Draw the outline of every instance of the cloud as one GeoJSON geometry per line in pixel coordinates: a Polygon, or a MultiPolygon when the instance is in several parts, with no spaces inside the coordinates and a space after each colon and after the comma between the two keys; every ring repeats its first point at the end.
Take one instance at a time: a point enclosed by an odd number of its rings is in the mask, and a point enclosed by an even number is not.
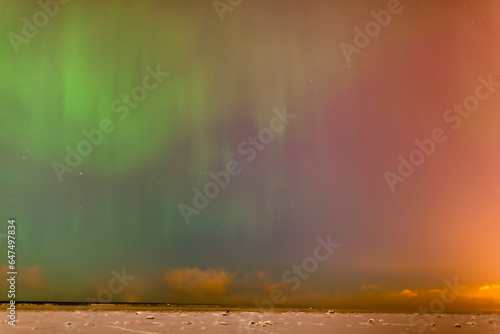
{"type": "Polygon", "coordinates": [[[486,285],[479,288],[480,291],[494,289],[500,289],[500,285],[496,284],[492,284],[490,285],[486,285]]]}
{"type": "MultiPolygon", "coordinates": [[[[17,266],[16,285],[16,290],[20,291],[25,290],[39,290],[41,291],[49,289],[49,284],[44,275],[41,266],[17,266]]],[[[0,271],[3,273],[9,272],[8,264],[0,267],[0,271]]],[[[8,286],[8,282],[6,280],[2,283],[6,287],[8,286]]]]}
{"type": "Polygon", "coordinates": [[[200,297],[211,296],[224,296],[237,273],[231,273],[224,269],[218,270],[212,269],[202,270],[198,268],[185,268],[181,269],[171,269],[166,272],[163,278],[169,289],[176,293],[180,294],[195,295],[200,297]]]}
{"type": "Polygon", "coordinates": [[[427,292],[431,294],[436,294],[441,293],[442,290],[440,289],[435,288],[433,289],[428,289],[427,292]]]}
{"type": "Polygon", "coordinates": [[[269,298],[270,293],[277,288],[285,290],[287,288],[286,284],[281,281],[276,281],[265,271],[260,270],[249,272],[232,272],[226,269],[202,269],[196,268],[175,268],[165,271],[161,276],[160,282],[161,286],[155,291],[161,291],[165,294],[167,299],[172,302],[189,303],[212,303],[252,305],[254,300],[259,299],[269,298]]]}
{"type": "MultiPolygon", "coordinates": [[[[169,303],[200,304],[211,304],[253,306],[255,301],[261,302],[269,299],[274,289],[279,289],[283,291],[284,303],[279,305],[283,307],[312,307],[358,309],[378,309],[415,311],[422,307],[427,307],[433,300],[442,298],[443,289],[435,287],[419,288],[410,286],[402,289],[388,289],[372,283],[359,286],[353,290],[345,289],[338,289],[327,292],[321,290],[309,282],[303,281],[298,289],[292,291],[288,285],[270,273],[262,270],[248,271],[232,271],[226,268],[209,268],[188,267],[184,268],[172,268],[158,272],[149,274],[131,282],[122,293],[116,296],[116,301],[120,300],[127,301],[146,300],[169,303]]],[[[446,311],[456,311],[484,305],[485,300],[488,301],[487,309],[498,309],[498,304],[493,291],[500,295],[500,285],[496,284],[477,286],[474,296],[465,291],[452,303],[446,304],[446,311]]],[[[447,290],[446,297],[451,294],[447,290]]]]}
{"type": "Polygon", "coordinates": [[[498,284],[487,284],[489,285],[484,285],[477,288],[477,290],[472,290],[471,292],[471,296],[473,297],[487,299],[492,300],[490,301],[500,302],[500,285],[498,284]]]}
{"type": "Polygon", "coordinates": [[[400,295],[408,297],[416,297],[418,294],[418,292],[410,290],[411,289],[404,289],[404,290],[400,292],[400,295]]]}

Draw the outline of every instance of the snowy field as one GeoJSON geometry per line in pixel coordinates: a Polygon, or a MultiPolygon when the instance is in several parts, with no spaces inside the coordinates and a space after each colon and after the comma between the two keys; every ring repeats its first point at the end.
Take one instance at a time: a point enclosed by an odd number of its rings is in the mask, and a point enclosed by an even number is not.
{"type": "Polygon", "coordinates": [[[8,325],[7,312],[1,312],[3,320],[0,324],[0,333],[44,333],[48,334],[87,333],[103,334],[114,333],[236,333],[341,333],[390,333],[394,334],[419,333],[500,333],[500,317],[496,315],[475,315],[453,314],[438,315],[359,313],[313,313],[297,312],[271,313],[214,311],[202,312],[185,311],[169,312],[141,311],[88,311],[84,310],[62,311],[18,311],[16,326],[8,325]]]}

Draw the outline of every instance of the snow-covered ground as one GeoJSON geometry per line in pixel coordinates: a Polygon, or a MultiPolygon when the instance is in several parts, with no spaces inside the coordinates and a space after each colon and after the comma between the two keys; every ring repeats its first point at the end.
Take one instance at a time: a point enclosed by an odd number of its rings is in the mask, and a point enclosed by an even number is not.
{"type": "Polygon", "coordinates": [[[139,311],[45,311],[18,311],[16,327],[8,325],[7,312],[1,312],[0,333],[41,333],[52,334],[85,333],[105,334],[120,333],[227,333],[241,334],[260,333],[387,333],[401,334],[412,333],[500,333],[500,315],[436,315],[357,313],[311,313],[297,312],[275,313],[240,312],[191,312],[187,311],[169,312],[139,311]]]}

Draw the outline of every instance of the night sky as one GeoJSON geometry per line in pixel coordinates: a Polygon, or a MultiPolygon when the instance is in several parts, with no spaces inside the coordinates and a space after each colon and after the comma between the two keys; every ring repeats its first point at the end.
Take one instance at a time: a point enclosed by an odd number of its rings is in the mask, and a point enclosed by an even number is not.
{"type": "MultiPolygon", "coordinates": [[[[6,241],[7,219],[16,219],[18,281],[16,301],[81,301],[99,298],[114,302],[206,303],[256,305],[281,290],[280,306],[415,310],[446,294],[445,310],[500,310],[500,204],[500,4],[496,1],[371,1],[233,0],[145,1],[105,0],[38,1],[0,0],[0,150],[1,276],[7,271],[6,241]],[[119,271],[131,277],[111,298],[103,292],[119,271]],[[322,248],[329,238],[335,249],[322,248]]],[[[0,300],[7,300],[6,285],[2,282],[0,300]]]]}

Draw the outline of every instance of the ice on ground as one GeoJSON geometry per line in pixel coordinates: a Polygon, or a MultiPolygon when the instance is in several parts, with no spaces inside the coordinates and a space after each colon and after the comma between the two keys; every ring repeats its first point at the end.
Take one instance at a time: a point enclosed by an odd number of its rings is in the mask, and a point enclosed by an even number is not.
{"type": "MultiPolygon", "coordinates": [[[[428,314],[394,314],[322,312],[324,313],[297,312],[275,313],[241,312],[157,312],[146,310],[142,312],[130,311],[116,311],[112,312],[90,311],[18,311],[17,316],[18,320],[15,327],[9,325],[6,320],[0,321],[0,333],[43,333],[50,334],[85,333],[99,334],[130,333],[156,334],[165,333],[229,333],[240,334],[263,333],[297,334],[302,333],[378,333],[391,334],[412,333],[462,333],[500,333],[499,315],[486,315],[448,314],[444,315],[428,314]]],[[[0,312],[2,319],[8,319],[5,312],[0,312]]]]}

